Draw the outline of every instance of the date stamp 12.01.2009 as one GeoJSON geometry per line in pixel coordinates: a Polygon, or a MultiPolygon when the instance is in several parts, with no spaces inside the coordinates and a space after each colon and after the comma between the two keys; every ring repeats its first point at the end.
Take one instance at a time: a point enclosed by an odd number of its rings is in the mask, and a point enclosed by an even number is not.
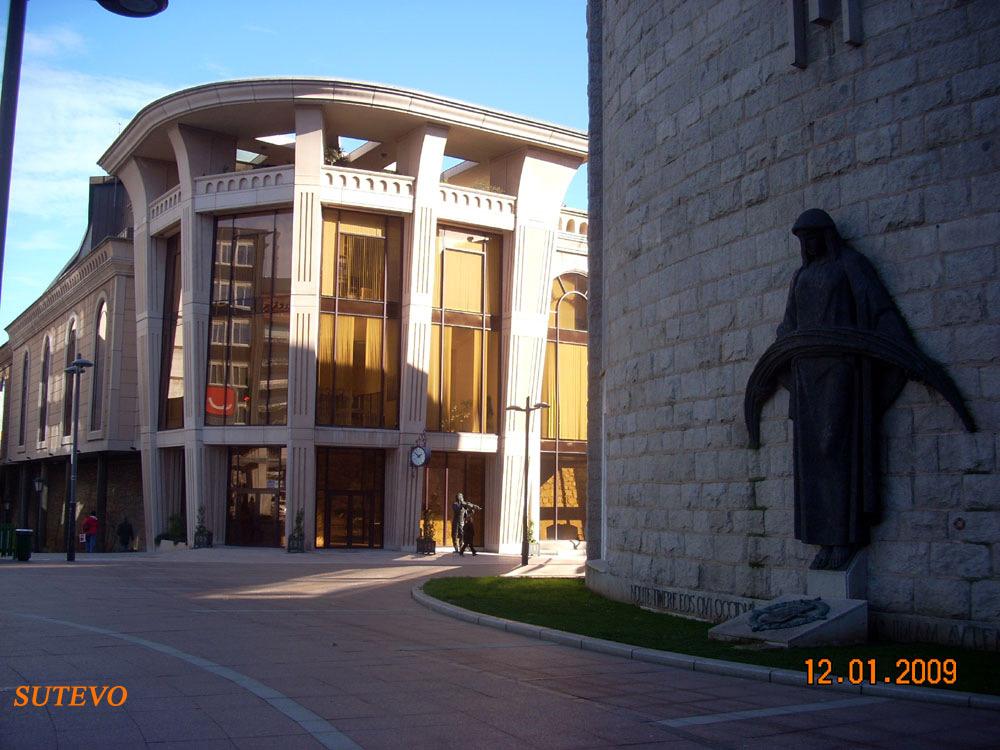
{"type": "Polygon", "coordinates": [[[959,677],[956,659],[918,658],[899,658],[888,669],[875,658],[862,659],[858,658],[849,660],[846,675],[835,674],[833,660],[825,658],[804,660],[808,685],[831,685],[838,684],[869,685],[884,684],[917,686],[954,685],[959,677]]]}

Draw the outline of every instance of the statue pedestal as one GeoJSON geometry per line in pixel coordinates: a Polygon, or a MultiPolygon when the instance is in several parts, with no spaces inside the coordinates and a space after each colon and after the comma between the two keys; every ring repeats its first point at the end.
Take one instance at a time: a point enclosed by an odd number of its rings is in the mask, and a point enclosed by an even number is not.
{"type": "Polygon", "coordinates": [[[846,569],[837,571],[823,570],[807,570],[807,593],[810,598],[821,597],[825,600],[830,599],[867,599],[867,547],[856,553],[846,569]]]}
{"type": "Polygon", "coordinates": [[[761,607],[749,611],[729,621],[713,627],[709,632],[710,639],[751,643],[756,642],[765,647],[779,648],[824,646],[829,645],[850,645],[866,642],[868,633],[867,600],[840,598],[822,600],[829,608],[824,618],[796,626],[771,629],[753,630],[755,613],[777,604],[815,598],[796,595],[787,595],[778,598],[761,607]]]}

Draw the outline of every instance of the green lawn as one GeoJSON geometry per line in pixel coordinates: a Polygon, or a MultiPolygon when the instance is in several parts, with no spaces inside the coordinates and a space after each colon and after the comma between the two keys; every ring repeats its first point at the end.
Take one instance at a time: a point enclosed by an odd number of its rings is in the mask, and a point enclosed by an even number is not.
{"type": "Polygon", "coordinates": [[[804,659],[831,659],[834,675],[848,676],[848,662],[853,659],[877,659],[877,674],[880,682],[885,676],[897,676],[902,670],[896,666],[897,659],[955,659],[958,680],[950,686],[941,682],[933,687],[1000,694],[1000,654],[927,644],[904,644],[876,643],[861,646],[762,650],[751,650],[708,639],[707,632],[711,624],[644,610],[636,606],[613,601],[589,591],[580,579],[560,579],[483,577],[477,578],[445,577],[429,580],[423,587],[427,594],[452,604],[481,613],[628,644],[693,655],[805,671],[804,659]]]}

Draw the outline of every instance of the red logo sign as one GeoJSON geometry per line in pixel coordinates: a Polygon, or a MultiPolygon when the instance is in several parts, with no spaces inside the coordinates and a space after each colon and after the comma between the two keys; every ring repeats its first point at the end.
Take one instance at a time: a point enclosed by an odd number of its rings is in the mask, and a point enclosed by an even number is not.
{"type": "Polygon", "coordinates": [[[211,415],[228,416],[234,413],[236,405],[236,393],[234,389],[226,386],[216,385],[208,385],[206,391],[206,413],[211,415]]]}

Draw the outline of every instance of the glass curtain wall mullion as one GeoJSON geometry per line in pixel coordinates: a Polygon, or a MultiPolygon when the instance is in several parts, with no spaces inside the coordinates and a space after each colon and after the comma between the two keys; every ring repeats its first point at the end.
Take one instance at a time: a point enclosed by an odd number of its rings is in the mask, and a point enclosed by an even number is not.
{"type": "Polygon", "coordinates": [[[341,270],[340,255],[343,239],[341,229],[342,225],[341,221],[342,213],[339,209],[333,212],[336,219],[335,227],[334,258],[334,277],[332,291],[334,298],[333,339],[333,358],[334,364],[332,368],[331,387],[331,409],[330,424],[337,424],[338,368],[336,364],[337,343],[340,335],[339,327],[341,322],[340,296],[341,280],[341,270]]]}
{"type": "Polygon", "coordinates": [[[394,428],[398,426],[399,303],[401,267],[401,220],[396,217],[328,208],[323,211],[324,230],[320,309],[320,338],[317,360],[317,424],[353,427],[394,428]]]}
{"type": "MultiPolygon", "coordinates": [[[[266,361],[267,381],[270,385],[272,379],[272,362],[273,338],[270,334],[273,323],[276,294],[276,272],[277,254],[275,244],[277,233],[277,214],[273,214],[272,219],[271,237],[272,246],[271,257],[269,297],[270,301],[265,328],[267,332],[267,357],[266,361]]],[[[267,388],[265,392],[265,412],[270,416],[271,398],[271,388],[267,388]]],[[[255,314],[260,301],[254,296],[252,306],[255,314]]]]}
{"type": "Polygon", "coordinates": [[[586,487],[580,476],[586,472],[586,454],[580,450],[586,446],[586,356],[587,334],[586,328],[587,280],[582,274],[569,273],[559,277],[553,281],[545,368],[543,375],[543,399],[551,403],[550,411],[542,421],[542,437],[546,444],[542,456],[542,503],[541,526],[542,538],[561,539],[582,539],[585,533],[586,487]]]}
{"type": "Polygon", "coordinates": [[[501,285],[499,267],[502,244],[500,236],[442,226],[438,228],[435,260],[435,280],[432,315],[432,371],[428,380],[426,428],[433,431],[472,432],[496,432],[499,379],[499,351],[496,339],[500,332],[496,326],[501,285]]]}
{"type": "Polygon", "coordinates": [[[388,251],[389,236],[388,218],[383,215],[382,219],[384,243],[382,257],[382,287],[381,291],[382,301],[382,331],[379,362],[380,364],[379,427],[385,428],[386,369],[387,369],[386,355],[388,324],[388,251]]]}
{"type": "Polygon", "coordinates": [[[183,325],[181,304],[182,280],[182,252],[178,234],[166,240],[161,348],[160,363],[160,397],[158,419],[159,430],[183,427],[184,399],[183,360],[183,325]]]}
{"type": "Polygon", "coordinates": [[[287,422],[288,297],[290,293],[291,211],[283,210],[216,218],[213,248],[213,272],[208,365],[205,400],[206,424],[215,426],[238,425],[279,425],[287,422]]]}

